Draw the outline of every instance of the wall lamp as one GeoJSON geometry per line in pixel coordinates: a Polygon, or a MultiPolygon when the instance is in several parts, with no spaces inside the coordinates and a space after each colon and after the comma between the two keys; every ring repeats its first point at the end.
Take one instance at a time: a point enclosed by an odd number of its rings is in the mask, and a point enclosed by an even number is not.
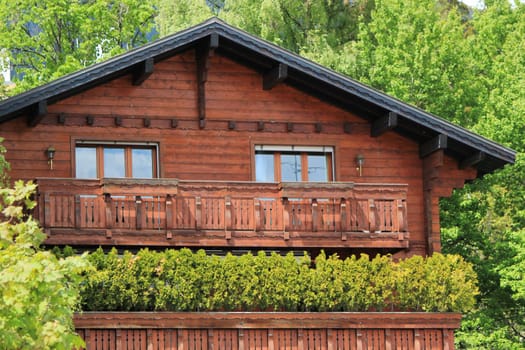
{"type": "Polygon", "coordinates": [[[50,167],[51,170],[53,170],[53,160],[55,156],[55,153],[56,151],[54,147],[50,146],[46,151],[46,152],[48,159],[48,163],[50,167]]]}
{"type": "Polygon", "coordinates": [[[360,177],[362,176],[363,164],[364,166],[365,159],[363,155],[362,154],[358,154],[355,159],[356,165],[356,170],[357,170],[360,177]]]}

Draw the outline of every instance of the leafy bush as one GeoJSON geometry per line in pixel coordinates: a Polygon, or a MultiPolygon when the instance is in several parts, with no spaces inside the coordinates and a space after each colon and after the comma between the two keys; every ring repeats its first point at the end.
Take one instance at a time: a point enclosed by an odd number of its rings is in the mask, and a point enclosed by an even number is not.
{"type": "Polygon", "coordinates": [[[260,252],[256,256],[250,253],[240,256],[228,254],[224,257],[208,256],[202,249],[196,252],[186,249],[158,252],[145,249],[134,255],[126,251],[120,256],[115,249],[106,254],[100,249],[89,255],[89,259],[97,271],[86,276],[82,292],[82,303],[84,311],[331,311],[442,311],[465,312],[474,307],[477,281],[471,265],[458,256],[436,254],[427,258],[417,256],[397,262],[386,256],[377,256],[371,260],[365,253],[359,257],[352,256],[342,261],[336,254],[328,257],[322,252],[315,260],[313,267],[310,258],[306,255],[298,259],[291,253],[285,256],[260,252]]]}

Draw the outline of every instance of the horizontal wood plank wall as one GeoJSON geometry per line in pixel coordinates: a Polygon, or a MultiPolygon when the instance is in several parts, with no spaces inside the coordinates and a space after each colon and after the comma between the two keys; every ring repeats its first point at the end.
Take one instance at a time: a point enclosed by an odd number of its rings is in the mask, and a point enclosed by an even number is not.
{"type": "Polygon", "coordinates": [[[419,350],[454,350],[454,330],[459,327],[461,314],[436,313],[241,313],[87,313],[75,316],[75,325],[78,333],[85,341],[87,350],[132,349],[136,350],[187,349],[217,349],[270,350],[290,349],[343,350],[365,349],[384,350],[396,349],[419,350]]]}
{"type": "Polygon", "coordinates": [[[363,119],[282,83],[270,90],[263,90],[261,74],[217,54],[211,58],[206,86],[206,126],[199,129],[195,57],[192,50],[155,64],[154,73],[139,86],[132,86],[132,75],[127,75],[50,105],[47,116],[35,127],[29,129],[24,117],[0,125],[0,134],[8,151],[6,157],[12,166],[11,178],[70,177],[74,174],[74,140],[99,140],[104,141],[155,142],[159,145],[160,177],[201,180],[253,181],[253,144],[314,145],[334,146],[336,181],[408,183],[408,223],[413,247],[411,253],[424,254],[426,243],[423,197],[423,166],[418,154],[418,144],[390,131],[376,138],[370,137],[370,124],[363,119]],[[45,151],[50,145],[56,149],[54,169],[50,170],[45,151]],[[358,153],[364,155],[366,161],[360,178],[356,169],[355,158],[358,153]],[[349,123],[351,131],[345,134],[344,123],[349,123]],[[321,122],[320,132],[316,127],[321,122]]]}

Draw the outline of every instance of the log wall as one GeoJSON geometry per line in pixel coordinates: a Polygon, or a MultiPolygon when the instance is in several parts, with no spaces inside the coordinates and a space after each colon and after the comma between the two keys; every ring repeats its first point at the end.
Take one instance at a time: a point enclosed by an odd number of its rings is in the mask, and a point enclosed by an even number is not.
{"type": "Polygon", "coordinates": [[[256,349],[265,350],[270,349],[363,350],[367,349],[384,350],[398,349],[417,350],[454,350],[454,329],[459,327],[461,314],[439,313],[242,313],[218,313],[87,313],[75,316],[75,324],[77,331],[84,339],[88,350],[132,349],[136,350],[185,349],[200,350],[208,349],[249,350],[256,349]]]}
{"type": "MultiPolygon", "coordinates": [[[[153,142],[159,145],[159,177],[189,180],[254,181],[254,145],[265,144],[332,146],[334,150],[335,180],[347,182],[398,183],[408,184],[407,206],[411,208],[408,214],[408,222],[411,229],[411,254],[426,254],[428,243],[424,204],[423,160],[419,158],[419,145],[393,132],[388,132],[378,137],[370,137],[370,124],[364,119],[282,83],[269,90],[263,90],[261,74],[218,54],[210,58],[206,86],[205,125],[199,125],[195,56],[191,50],[155,64],[154,73],[139,86],[133,86],[131,73],[48,106],[48,113],[37,126],[29,127],[24,117],[0,125],[0,134],[8,151],[6,157],[12,166],[11,177],[29,179],[40,177],[74,177],[74,145],[78,140],[101,141],[153,142]],[[45,151],[50,145],[57,149],[53,169],[49,167],[45,151]],[[364,154],[365,162],[361,178],[356,168],[355,159],[357,154],[364,154]]],[[[451,188],[474,174],[472,170],[447,173],[454,178],[444,187],[451,188]]],[[[456,162],[447,157],[446,161],[457,167],[456,162]]]]}

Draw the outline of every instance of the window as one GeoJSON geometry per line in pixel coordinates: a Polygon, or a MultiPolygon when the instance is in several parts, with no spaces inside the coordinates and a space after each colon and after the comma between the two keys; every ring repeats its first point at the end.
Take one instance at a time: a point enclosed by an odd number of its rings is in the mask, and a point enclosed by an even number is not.
{"type": "Polygon", "coordinates": [[[317,182],[326,182],[333,181],[333,147],[327,147],[284,146],[269,146],[257,145],[255,148],[255,167],[256,181],[263,182],[296,182],[300,181],[317,182]]]}
{"type": "Polygon", "coordinates": [[[104,178],[153,178],[157,177],[157,145],[143,144],[130,144],[118,143],[104,144],[88,142],[85,141],[77,143],[75,151],[75,162],[76,178],[87,179],[104,178]]]}

